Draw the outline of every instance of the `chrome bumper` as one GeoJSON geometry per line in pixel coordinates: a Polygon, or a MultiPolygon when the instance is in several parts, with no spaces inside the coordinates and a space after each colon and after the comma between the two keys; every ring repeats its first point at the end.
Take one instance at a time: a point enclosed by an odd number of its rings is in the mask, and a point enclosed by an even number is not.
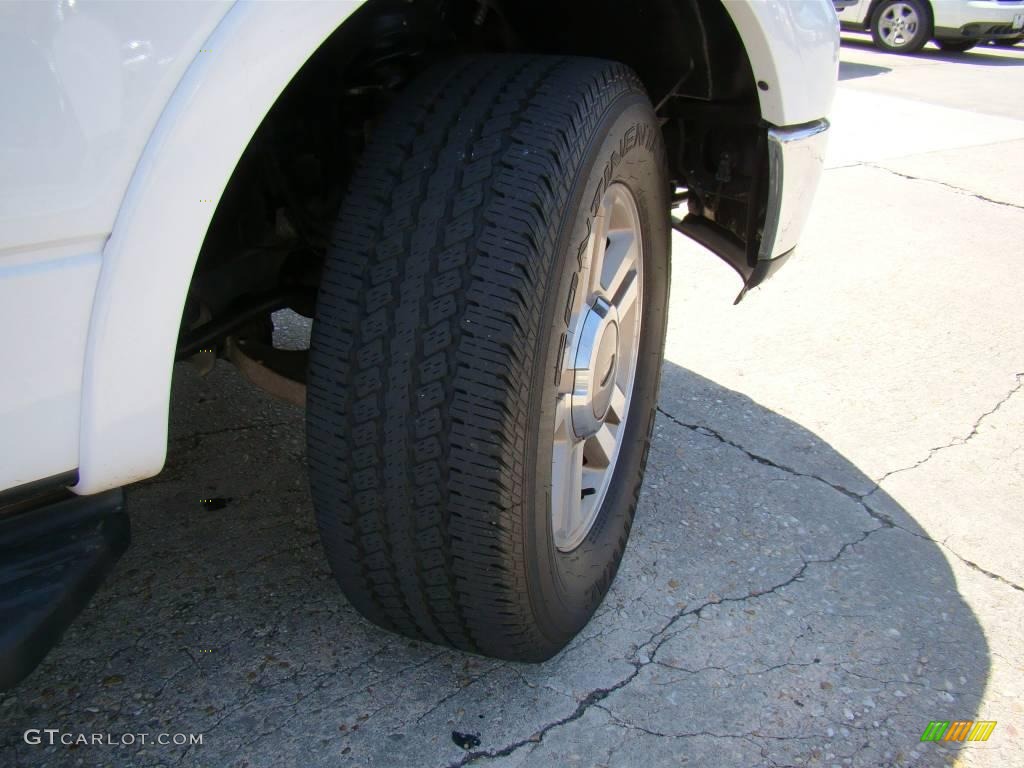
{"type": "Polygon", "coordinates": [[[760,284],[780,268],[793,253],[808,217],[823,169],[829,124],[828,120],[822,119],[810,123],[789,127],[768,127],[766,131],[767,179],[757,197],[759,202],[763,197],[764,219],[756,234],[760,237],[741,240],[706,217],[692,213],[681,220],[673,219],[673,227],[718,255],[740,275],[745,284],[734,302],[739,302],[750,289],[760,284]]]}
{"type": "Polygon", "coordinates": [[[769,171],[767,206],[757,261],[734,303],[738,303],[750,289],[762,283],[782,266],[794,252],[810,211],[824,165],[824,158],[830,124],[825,118],[817,121],[799,126],[782,128],[772,127],[767,131],[769,171]]]}
{"type": "Polygon", "coordinates": [[[795,248],[808,216],[823,168],[829,122],[824,119],[801,126],[785,128],[772,127],[768,131],[769,184],[766,215],[758,257],[758,261],[773,260],[785,255],[795,248]]]}

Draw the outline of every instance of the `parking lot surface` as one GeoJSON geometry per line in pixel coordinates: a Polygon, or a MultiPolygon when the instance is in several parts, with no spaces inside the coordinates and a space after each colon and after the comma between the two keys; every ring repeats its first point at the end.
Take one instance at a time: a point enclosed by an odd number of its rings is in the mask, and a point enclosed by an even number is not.
{"type": "Polygon", "coordinates": [[[544,665],[510,664],[458,653],[387,634],[358,618],[334,584],[318,542],[305,477],[303,412],[256,391],[223,362],[204,380],[185,364],[176,369],[169,457],[163,475],[126,490],[135,541],[103,589],[39,669],[17,689],[0,697],[0,765],[405,766],[939,766],[1024,766],[1024,61],[1024,48],[891,57],[852,37],[846,41],[827,170],[798,257],[762,289],[731,307],[739,285],[728,268],[679,236],[674,241],[672,307],[657,426],[636,524],[621,572],[597,616],[569,648],[544,665]],[[75,734],[202,734],[202,745],[26,745],[23,731],[47,727],[75,734]],[[996,720],[986,743],[920,742],[932,720],[996,720]]]}

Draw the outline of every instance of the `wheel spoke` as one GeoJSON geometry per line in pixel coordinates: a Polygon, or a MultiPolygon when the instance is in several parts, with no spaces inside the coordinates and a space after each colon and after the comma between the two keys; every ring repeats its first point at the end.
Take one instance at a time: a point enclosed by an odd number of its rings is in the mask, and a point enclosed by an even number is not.
{"type": "Polygon", "coordinates": [[[628,314],[635,305],[639,296],[637,274],[635,271],[631,271],[623,280],[617,292],[613,298],[612,303],[616,306],[620,319],[628,314]]]}
{"type": "Polygon", "coordinates": [[[637,240],[632,231],[626,230],[620,230],[611,233],[608,238],[610,244],[605,256],[601,277],[601,283],[605,296],[613,297],[619,289],[622,283],[634,268],[638,253],[638,247],[637,240]]]}
{"type": "Polygon", "coordinates": [[[582,517],[582,509],[583,441],[557,441],[554,446],[551,499],[552,527],[556,537],[567,537],[572,533],[582,517]]]}
{"type": "MultiPolygon", "coordinates": [[[[569,439],[572,427],[571,422],[571,404],[569,395],[560,395],[556,402],[554,436],[556,440],[569,439]]],[[[563,372],[563,379],[572,377],[570,372],[563,372]]]]}
{"type": "Polygon", "coordinates": [[[581,301],[589,301],[590,297],[596,289],[601,275],[608,245],[608,221],[610,212],[603,207],[594,218],[591,235],[587,251],[587,262],[583,267],[584,279],[580,281],[584,289],[577,292],[577,299],[581,301]]]}
{"type": "Polygon", "coordinates": [[[623,389],[620,385],[616,384],[612,392],[610,403],[610,409],[617,419],[620,424],[624,421],[626,414],[626,395],[623,389]]]}
{"type": "Polygon", "coordinates": [[[586,441],[586,454],[588,465],[598,468],[609,467],[613,459],[616,443],[616,437],[608,423],[604,423],[593,436],[586,441]]]}

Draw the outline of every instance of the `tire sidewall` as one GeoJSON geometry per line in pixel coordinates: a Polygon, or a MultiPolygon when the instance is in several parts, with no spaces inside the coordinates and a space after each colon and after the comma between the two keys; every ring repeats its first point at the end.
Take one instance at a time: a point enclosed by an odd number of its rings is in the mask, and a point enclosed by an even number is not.
{"type": "Polygon", "coordinates": [[[534,437],[528,455],[526,486],[535,488],[525,519],[530,602],[538,625],[554,646],[560,647],[588,621],[608,590],[618,568],[630,530],[654,419],[666,327],[669,262],[668,198],[664,151],[657,121],[646,95],[632,90],[613,102],[600,120],[570,196],[549,284],[557,287],[546,296],[541,327],[541,363],[534,372],[528,434],[534,437]],[[563,553],[555,547],[551,520],[552,453],[558,358],[566,331],[565,312],[597,208],[610,183],[624,183],[633,194],[639,212],[643,243],[643,286],[640,343],[630,407],[616,465],[601,509],[586,539],[573,552],[563,553]]]}

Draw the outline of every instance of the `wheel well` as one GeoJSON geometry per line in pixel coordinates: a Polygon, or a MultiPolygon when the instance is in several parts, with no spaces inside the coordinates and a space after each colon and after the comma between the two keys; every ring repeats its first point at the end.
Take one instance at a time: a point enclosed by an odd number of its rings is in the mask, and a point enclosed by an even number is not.
{"type": "Polygon", "coordinates": [[[348,179],[393,94],[431,62],[447,56],[481,52],[512,52],[591,56],[622,61],[638,72],[660,116],[677,204],[688,194],[690,209],[700,211],[740,237],[749,225],[746,203],[761,160],[757,149],[760,119],[756,84],[739,34],[721,3],[695,0],[634,0],[626,9],[616,0],[593,0],[582,14],[573,0],[369,0],[323,43],[281,94],[250,141],[220,199],[200,253],[188,293],[176,357],[222,353],[241,327],[265,335],[269,313],[284,306],[311,317],[323,258],[348,179]]]}

